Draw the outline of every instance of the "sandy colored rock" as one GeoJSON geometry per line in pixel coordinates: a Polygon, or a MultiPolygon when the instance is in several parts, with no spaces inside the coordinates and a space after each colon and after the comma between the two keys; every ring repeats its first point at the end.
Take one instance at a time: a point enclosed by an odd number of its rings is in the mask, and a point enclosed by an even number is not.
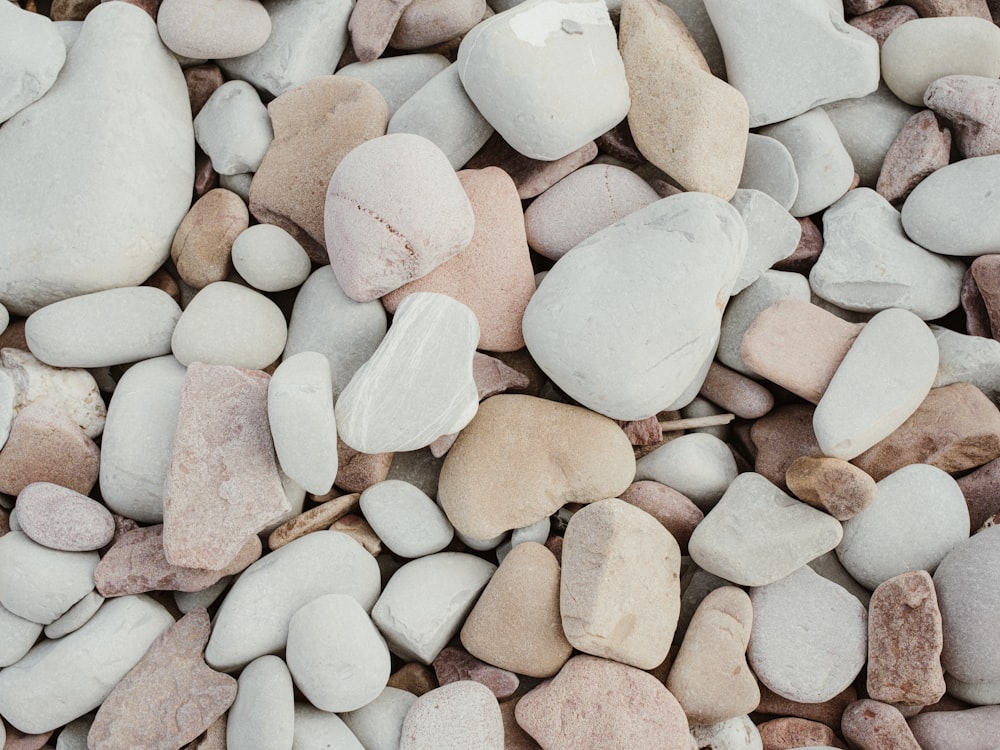
{"type": "Polygon", "coordinates": [[[54,484],[41,482],[28,485],[18,496],[16,504],[18,526],[35,542],[54,549],[69,551],[82,551],[99,549],[110,542],[115,530],[114,520],[110,512],[101,504],[77,492],[54,484]]]}
{"type": "Polygon", "coordinates": [[[922,110],[909,118],[886,153],[876,187],[877,192],[893,204],[904,201],[916,185],[934,171],[949,164],[952,138],[951,131],[940,123],[931,110],[922,110]]]}
{"type": "Polygon", "coordinates": [[[620,495],[620,499],[643,510],[658,520],[671,534],[677,542],[683,555],[687,553],[687,544],[695,528],[704,519],[704,514],[698,506],[680,492],[662,483],[650,480],[642,480],[633,483],[620,495]]]}
{"type": "Polygon", "coordinates": [[[368,454],[360,452],[349,446],[338,437],[337,445],[338,451],[338,470],[334,485],[349,492],[362,492],[370,486],[386,479],[393,459],[393,453],[368,454]]]}
{"type": "Polygon", "coordinates": [[[360,493],[352,493],[327,500],[316,506],[296,516],[277,527],[268,537],[268,548],[274,550],[309,533],[320,530],[330,528],[337,520],[358,509],[360,493]]]}
{"type": "Polygon", "coordinates": [[[236,193],[217,187],[203,195],[190,209],[179,226],[171,247],[171,257],[181,278],[190,286],[199,289],[213,282],[225,280],[232,268],[231,261],[232,245],[238,235],[249,226],[249,215],[246,205],[236,193]]]}
{"type": "Polygon", "coordinates": [[[470,654],[458,648],[446,647],[435,658],[432,664],[440,686],[463,680],[470,680],[480,683],[489,689],[499,701],[510,696],[518,689],[519,679],[513,672],[484,663],[470,654]]]}
{"type": "Polygon", "coordinates": [[[846,750],[846,747],[833,730],[825,724],[795,717],[787,717],[773,720],[757,725],[764,750],[793,750],[797,748],[814,747],[839,748],[846,750]]]}
{"type": "Polygon", "coordinates": [[[503,722],[498,702],[491,692],[484,686],[474,681],[464,680],[439,687],[419,697],[409,709],[403,722],[400,734],[399,750],[463,750],[468,747],[483,750],[504,750],[503,722]]]}
{"type": "Polygon", "coordinates": [[[785,480],[789,490],[804,502],[826,511],[839,521],[847,520],[863,510],[874,501],[877,493],[876,482],[862,470],[841,459],[823,456],[800,456],[786,470],[785,480]]]}
{"type": "Polygon", "coordinates": [[[845,708],[841,726],[845,738],[860,750],[922,750],[909,728],[904,717],[894,706],[874,700],[862,699],[845,708]]]}
{"type": "Polygon", "coordinates": [[[915,738],[924,750],[968,750],[974,747],[990,748],[994,747],[996,739],[1000,734],[1000,706],[991,705],[972,709],[921,713],[910,720],[910,727],[915,738]]]}
{"type": "Polygon", "coordinates": [[[365,63],[373,61],[380,57],[388,45],[394,29],[401,16],[412,0],[360,0],[354,5],[348,25],[352,47],[360,62],[365,63]]]}
{"type": "Polygon", "coordinates": [[[32,403],[22,408],[13,420],[8,438],[0,454],[0,492],[15,495],[34,482],[47,482],[61,486],[85,495],[90,492],[99,477],[100,450],[75,422],[64,414],[40,403],[32,403]]]}
{"type": "Polygon", "coordinates": [[[755,419],[767,414],[774,406],[774,397],[767,388],[740,373],[713,360],[702,385],[700,395],[740,418],[755,419]]]}

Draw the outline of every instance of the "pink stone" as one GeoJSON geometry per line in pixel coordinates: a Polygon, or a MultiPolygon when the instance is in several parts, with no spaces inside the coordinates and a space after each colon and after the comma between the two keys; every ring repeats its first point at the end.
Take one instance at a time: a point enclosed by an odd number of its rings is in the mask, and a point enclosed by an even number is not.
{"type": "Polygon", "coordinates": [[[960,292],[960,300],[962,309],[966,317],[966,331],[967,335],[980,336],[986,338],[992,338],[992,329],[989,314],[983,297],[979,290],[971,268],[970,267],[965,274],[960,292]]]}
{"type": "Polygon", "coordinates": [[[860,750],[922,750],[909,728],[903,715],[893,706],[873,700],[863,699],[852,704],[844,710],[841,727],[845,738],[860,750]]]}
{"type": "Polygon", "coordinates": [[[432,663],[440,686],[462,680],[470,680],[483,684],[499,699],[510,697],[519,687],[519,678],[513,672],[490,665],[476,658],[464,650],[452,647],[445,647],[432,663]]]}
{"type": "Polygon", "coordinates": [[[1000,512],[1000,459],[995,459],[968,474],[958,479],[958,485],[962,491],[969,509],[970,517],[970,530],[974,531],[978,529],[992,516],[1000,512]]]}
{"type": "Polygon", "coordinates": [[[911,116],[903,126],[886,152],[876,186],[876,191],[891,203],[901,203],[922,180],[935,171],[949,164],[952,138],[949,129],[942,126],[931,110],[923,110],[911,116]]]}
{"type": "Polygon", "coordinates": [[[535,197],[577,169],[590,162],[597,156],[598,150],[596,143],[591,142],[555,161],[538,161],[522,155],[505,142],[500,135],[495,133],[481,150],[468,161],[465,169],[480,169],[490,166],[497,166],[504,170],[513,180],[517,188],[519,197],[523,200],[535,197]]]}
{"type": "Polygon", "coordinates": [[[633,446],[657,446],[663,442],[663,430],[657,415],[645,419],[628,421],[616,420],[620,425],[633,446]]]}
{"type": "Polygon", "coordinates": [[[821,452],[812,425],[814,408],[808,404],[794,403],[781,406],[754,422],[750,433],[752,441],[757,450],[754,470],[782,489],[786,488],[786,474],[793,462],[801,456],[820,456],[821,452]]]}
{"type": "Polygon", "coordinates": [[[352,11],[348,26],[351,39],[351,45],[360,62],[370,62],[380,57],[387,47],[398,21],[412,0],[358,0],[352,11]]]}
{"type": "Polygon", "coordinates": [[[677,542],[683,555],[687,553],[687,544],[694,529],[704,517],[703,512],[688,498],[674,489],[655,481],[645,480],[632,483],[620,497],[623,501],[636,506],[653,516],[670,532],[677,542]]]}
{"type": "Polygon", "coordinates": [[[771,267],[775,270],[793,272],[807,275],[818,259],[824,245],[823,236],[816,224],[808,217],[798,217],[797,220],[801,229],[800,240],[794,252],[789,256],[777,262],[771,267]]]}
{"type": "Polygon", "coordinates": [[[86,551],[100,549],[112,540],[116,528],[112,514],[101,504],[77,492],[51,483],[39,482],[27,486],[18,496],[16,505],[18,522],[22,529],[34,542],[55,549],[69,551],[86,551]]]}
{"type": "Polygon", "coordinates": [[[1000,83],[997,79],[970,75],[949,75],[936,80],[929,85],[924,94],[924,104],[950,123],[959,152],[965,158],[1000,154],[1000,83]]]}
{"type": "Polygon", "coordinates": [[[849,24],[862,31],[874,38],[880,47],[894,30],[907,21],[918,18],[917,12],[911,7],[907,5],[896,5],[879,8],[850,19],[849,24]]]}
{"type": "Polygon", "coordinates": [[[975,258],[970,267],[971,273],[988,315],[991,332],[1000,332],[1000,254],[987,254],[975,258]]]}
{"type": "Polygon", "coordinates": [[[700,395],[740,418],[755,419],[765,415],[774,407],[774,397],[765,387],[748,377],[713,360],[701,389],[700,395]]]}
{"type": "Polygon", "coordinates": [[[992,705],[964,710],[944,711],[919,714],[908,721],[914,736],[924,750],[972,750],[980,748],[991,750],[995,747],[1000,735],[1000,705],[992,705]]]}

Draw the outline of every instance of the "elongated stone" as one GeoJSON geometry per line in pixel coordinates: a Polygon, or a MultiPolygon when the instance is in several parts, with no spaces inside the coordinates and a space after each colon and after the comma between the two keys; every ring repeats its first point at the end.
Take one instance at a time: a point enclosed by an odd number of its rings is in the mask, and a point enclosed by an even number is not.
{"type": "Polygon", "coordinates": [[[12,530],[0,538],[0,604],[12,613],[30,621],[45,624],[53,622],[81,598],[94,588],[93,573],[99,559],[97,552],[72,552],[50,549],[35,542],[23,532],[12,530]]]}
{"type": "Polygon", "coordinates": [[[892,203],[902,202],[922,180],[949,162],[952,138],[950,130],[940,124],[931,110],[921,110],[907,120],[886,152],[876,186],[877,192],[892,203]]]}
{"type": "Polygon", "coordinates": [[[838,520],[844,521],[860,513],[875,500],[878,491],[875,481],[862,470],[840,459],[825,457],[801,456],[788,467],[785,477],[789,490],[806,503],[826,511],[838,520]]]}
{"type": "Polygon", "coordinates": [[[84,551],[100,549],[111,541],[115,530],[115,524],[111,514],[103,505],[74,491],[49,483],[35,483],[25,488],[18,496],[16,504],[18,526],[35,542],[53,549],[69,551],[84,551]]]}
{"type": "Polygon", "coordinates": [[[238,680],[238,689],[235,701],[228,712],[226,728],[226,749],[231,750],[251,750],[262,745],[275,748],[292,747],[294,732],[294,689],[291,676],[282,658],[272,655],[267,655],[256,659],[245,667],[238,680]]]}

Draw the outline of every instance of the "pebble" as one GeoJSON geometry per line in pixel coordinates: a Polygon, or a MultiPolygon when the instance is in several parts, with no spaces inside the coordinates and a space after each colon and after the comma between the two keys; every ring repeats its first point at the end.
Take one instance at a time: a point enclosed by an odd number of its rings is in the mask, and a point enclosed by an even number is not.
{"type": "Polygon", "coordinates": [[[746,586],[763,586],[785,578],[814,558],[837,546],[842,536],[841,525],[836,519],[789,496],[758,473],[744,472],[734,479],[724,495],[696,528],[689,543],[689,554],[701,568],[736,584],[746,586]]]}
{"type": "Polygon", "coordinates": [[[233,240],[231,254],[234,268],[252,287],[265,292],[276,292],[299,287],[311,274],[311,264],[307,254],[299,243],[282,228],[269,224],[258,224],[243,231],[233,240]]]}
{"type": "Polygon", "coordinates": [[[566,502],[590,502],[618,496],[635,478],[635,461],[630,443],[620,428],[611,420],[580,407],[557,403],[527,395],[501,394],[483,401],[475,418],[468,424],[442,462],[437,499],[457,532],[479,540],[487,540],[509,530],[528,526],[556,512],[566,502]]]}
{"type": "Polygon", "coordinates": [[[687,719],[677,701],[658,679],[631,666],[588,655],[578,655],[569,660],[554,678],[536,687],[521,698],[515,709],[516,722],[543,747],[559,750],[581,747],[622,747],[639,748],[656,747],[665,750],[691,750],[687,719]]]}
{"type": "Polygon", "coordinates": [[[4,92],[0,99],[0,122],[5,121],[45,95],[54,83],[66,60],[66,48],[56,28],[46,16],[9,6],[3,6],[3,31],[0,44],[4,50],[4,58],[0,66],[0,89],[4,92]]]}
{"type": "Polygon", "coordinates": [[[462,750],[473,747],[485,750],[501,750],[505,747],[503,721],[498,702],[488,688],[476,682],[463,680],[434,689],[419,697],[409,709],[401,727],[399,750],[462,750]]]}
{"type": "Polygon", "coordinates": [[[341,714],[342,720],[361,742],[367,750],[398,750],[403,722],[407,713],[417,699],[416,695],[407,691],[392,687],[386,687],[378,697],[359,709],[341,714]]]}
{"type": "Polygon", "coordinates": [[[903,202],[920,182],[935,171],[949,165],[952,137],[950,130],[941,124],[931,110],[921,110],[907,120],[886,152],[876,185],[876,191],[892,204],[903,202]]]}
{"type": "Polygon", "coordinates": [[[814,410],[810,404],[792,403],[776,407],[773,411],[756,421],[750,429],[750,442],[754,450],[754,470],[780,488],[785,488],[787,471],[794,461],[803,456],[816,457],[822,455],[811,426],[814,410]]]}
{"type": "Polygon", "coordinates": [[[918,12],[908,5],[899,6],[884,6],[855,16],[848,21],[849,24],[873,37],[881,48],[888,36],[897,28],[904,23],[918,18],[918,12]]]}
{"type": "Polygon", "coordinates": [[[1000,112],[1000,86],[994,78],[979,76],[951,75],[939,78],[928,86],[924,96],[925,105],[948,121],[954,134],[959,153],[965,158],[1000,154],[1000,130],[996,125],[1000,112]]]}
{"type": "Polygon", "coordinates": [[[526,308],[522,327],[529,352],[554,383],[584,406],[616,419],[643,419],[664,409],[685,405],[695,396],[718,341],[722,312],[746,254],[747,232],[736,210],[716,197],[700,193],[683,193],[651,204],[579,244],[550,270],[526,308]],[[686,259],[695,252],[702,261],[694,268],[686,259]],[[666,332],[658,321],[666,319],[674,322],[666,332]]]}
{"type": "Polygon", "coordinates": [[[750,112],[750,127],[755,128],[795,117],[816,106],[844,99],[862,97],[876,90],[879,78],[879,49],[871,38],[847,24],[842,14],[831,10],[830,4],[822,0],[811,0],[805,3],[786,2],[776,3],[763,9],[753,2],[732,3],[721,0],[706,0],[705,4],[724,51],[729,82],[746,97],[750,112]],[[811,60],[809,65],[788,65],[789,60],[811,60]]]}
{"type": "Polygon", "coordinates": [[[390,676],[389,685],[406,691],[418,697],[439,686],[432,668],[426,665],[418,662],[407,662],[390,676]]]}
{"type": "Polygon", "coordinates": [[[640,459],[636,463],[636,480],[653,480],[680,492],[697,506],[700,511],[707,513],[719,500],[737,476],[738,470],[736,462],[728,446],[720,439],[712,435],[701,433],[691,433],[674,438],[640,459]]]}
{"type": "Polygon", "coordinates": [[[704,518],[703,512],[687,496],[668,486],[657,481],[641,480],[632,483],[620,496],[622,500],[643,510],[658,520],[671,534],[677,542],[682,554],[686,554],[688,542],[695,528],[704,518]]]}
{"type": "Polygon", "coordinates": [[[462,680],[470,680],[480,683],[489,689],[499,701],[508,698],[517,691],[520,681],[517,675],[512,672],[486,664],[463,650],[455,647],[447,647],[439,653],[432,664],[438,681],[441,686],[462,680]]]}
{"type": "Polygon", "coordinates": [[[516,151],[499,136],[496,132],[483,148],[465,165],[469,169],[477,169],[489,166],[499,166],[511,176],[518,188],[519,197],[523,200],[535,197],[580,167],[593,161],[598,154],[598,146],[594,141],[590,141],[562,158],[550,161],[532,159],[516,151]]]}
{"type": "Polygon", "coordinates": [[[37,640],[43,629],[43,624],[33,622],[17,615],[0,604],[0,631],[3,635],[2,646],[0,646],[0,667],[7,667],[17,662],[27,653],[37,640]]]}
{"type": "Polygon", "coordinates": [[[406,563],[393,574],[372,610],[372,618],[394,653],[404,658],[430,664],[453,637],[457,634],[480,593],[496,569],[495,565],[467,553],[439,552],[406,563]]]}
{"type": "Polygon", "coordinates": [[[188,91],[193,118],[197,116],[213,93],[225,82],[222,72],[218,65],[211,63],[207,63],[183,68],[184,75],[188,91]]]}
{"type": "Polygon", "coordinates": [[[235,193],[221,188],[214,188],[198,199],[181,222],[171,246],[171,257],[182,280],[195,289],[200,289],[213,282],[225,281],[232,269],[231,256],[233,242],[249,225],[249,214],[243,199],[235,193]]]}
{"type": "Polygon", "coordinates": [[[758,724],[757,728],[764,750],[783,750],[787,748],[813,748],[839,748],[845,750],[844,746],[833,729],[822,723],[794,717],[785,717],[758,724]]]}
{"type": "Polygon", "coordinates": [[[790,575],[765,586],[753,588],[750,593],[754,617],[748,651],[749,662],[759,680],[776,693],[793,701],[819,703],[833,698],[852,683],[865,664],[867,653],[867,618],[864,606],[846,590],[820,576],[807,567],[801,567],[790,575]]]}
{"type": "Polygon", "coordinates": [[[818,259],[823,247],[823,238],[818,226],[808,217],[796,218],[801,228],[801,235],[800,240],[795,250],[790,256],[774,264],[773,269],[777,271],[787,271],[806,275],[818,259]]]}
{"type": "Polygon", "coordinates": [[[329,747],[335,747],[339,750],[367,750],[358,740],[340,717],[336,714],[320,710],[307,703],[296,702],[294,706],[294,727],[292,748],[307,750],[324,750],[329,747]]]}
{"type": "Polygon", "coordinates": [[[116,527],[110,512],[101,504],[81,494],[51,483],[34,483],[24,488],[18,496],[16,504],[17,522],[23,532],[36,543],[53,549],[73,552],[97,550],[109,543],[116,527]]]}
{"type": "Polygon", "coordinates": [[[406,4],[389,41],[389,45],[398,50],[413,50],[432,47],[460,39],[483,19],[488,10],[485,0],[413,0],[406,4]]]}
{"type": "Polygon", "coordinates": [[[923,746],[917,742],[909,728],[903,715],[893,706],[874,700],[863,699],[852,704],[845,709],[842,721],[842,731],[846,739],[861,750],[879,750],[891,748],[895,750],[922,750],[923,746]]]}
{"type": "Polygon", "coordinates": [[[748,231],[748,245],[747,254],[732,293],[737,294],[758,279],[762,273],[794,252],[801,238],[801,225],[778,203],[763,191],[748,189],[738,189],[729,201],[739,212],[748,231]]]}
{"type": "Polygon", "coordinates": [[[271,22],[269,14],[263,5],[255,0],[217,0],[209,6],[193,0],[162,0],[156,18],[158,31],[163,42],[173,53],[195,59],[230,58],[248,54],[260,48],[267,40],[271,32],[271,22]]]}
{"type": "Polygon", "coordinates": [[[1000,507],[995,507],[998,496],[996,490],[997,484],[1000,479],[1000,462],[995,459],[956,480],[965,497],[970,516],[970,527],[973,531],[981,529],[983,525],[991,516],[1000,511],[1000,507]]]}
{"type": "MultiPolygon", "coordinates": [[[[435,76],[448,68],[450,64],[447,58],[437,53],[415,53],[413,54],[382,58],[348,64],[336,71],[336,75],[361,79],[369,83],[381,93],[388,106],[388,114],[390,119],[407,100],[435,76]]],[[[355,50],[361,57],[363,52],[355,46],[355,50]]],[[[392,3],[395,8],[400,4],[392,3]]]]}
{"type": "Polygon", "coordinates": [[[49,639],[57,639],[77,630],[89,621],[101,607],[106,599],[96,591],[91,591],[77,602],[58,618],[44,627],[45,637],[49,639]]]}
{"type": "Polygon", "coordinates": [[[1000,727],[1000,707],[994,705],[964,710],[932,712],[923,713],[910,719],[908,723],[915,738],[923,750],[967,750],[973,747],[994,748],[1000,727]]]}
{"type": "Polygon", "coordinates": [[[362,0],[351,12],[348,27],[352,49],[362,65],[378,59],[388,46],[396,26],[411,0],[396,3],[391,0],[362,0]]]}
{"type": "Polygon", "coordinates": [[[338,496],[333,500],[327,499],[335,490],[323,496],[313,496],[318,503],[320,498],[325,498],[320,504],[304,512],[298,512],[272,530],[267,539],[268,547],[274,550],[294,540],[311,533],[328,528],[333,528],[336,523],[358,509],[359,493],[338,496]]]}
{"type": "Polygon", "coordinates": [[[250,750],[262,746],[277,748],[289,748],[293,746],[294,721],[294,695],[292,678],[283,659],[273,655],[265,655],[254,660],[244,668],[238,679],[238,690],[234,702],[229,711],[226,726],[226,747],[230,750],[250,750]]]}
{"type": "Polygon", "coordinates": [[[394,554],[404,558],[417,558],[443,550],[452,540],[454,531],[446,516],[434,501],[414,485],[398,480],[386,480],[375,484],[365,489],[360,498],[361,511],[381,540],[394,554]]]}
{"type": "Polygon", "coordinates": [[[242,285],[227,281],[217,281],[207,285],[194,296],[183,311],[174,328],[171,341],[173,355],[185,366],[195,362],[216,366],[226,365],[250,370],[263,368],[276,361],[284,349],[287,337],[287,328],[284,317],[277,305],[267,297],[242,285]]]}
{"type": "Polygon", "coordinates": [[[792,207],[798,194],[799,180],[792,157],[787,148],[779,141],[771,137],[750,132],[748,138],[739,188],[757,190],[768,195],[783,208],[787,211],[792,207]]]}
{"type": "Polygon", "coordinates": [[[957,74],[993,77],[1000,75],[1000,30],[987,20],[973,17],[936,17],[916,19],[902,24],[891,33],[881,48],[881,70],[883,80],[898,98],[908,104],[921,107],[927,87],[934,81],[944,76],[957,74]]]}
{"type": "Polygon", "coordinates": [[[234,175],[257,171],[273,138],[273,133],[267,109],[263,104],[258,93],[248,82],[232,79],[215,89],[193,121],[195,137],[199,146],[210,157],[213,169],[220,175],[234,175]]]}
{"type": "Polygon", "coordinates": [[[705,725],[691,724],[692,747],[701,750],[763,750],[762,741],[759,733],[750,718],[744,715],[713,724],[705,725]]]}
{"type": "Polygon", "coordinates": [[[875,480],[860,469],[842,459],[824,456],[800,456],[786,470],[785,481],[788,488],[796,497],[814,507],[824,510],[839,521],[846,521],[868,508],[876,500],[878,489],[875,480]]]}
{"type": "Polygon", "coordinates": [[[162,45],[149,15],[128,3],[105,3],[90,12],[59,76],[59,85],[34,105],[13,116],[0,133],[0,161],[5,165],[0,184],[0,222],[5,228],[5,242],[0,254],[0,264],[5,270],[0,286],[0,302],[11,312],[23,316],[47,304],[81,294],[141,283],[165,261],[173,234],[189,206],[194,175],[194,145],[187,88],[175,58],[162,45]],[[44,176],[60,175],[55,182],[44,176]]]}
{"type": "Polygon", "coordinates": [[[992,254],[987,254],[974,259],[970,267],[972,278],[978,290],[989,319],[991,329],[1000,331],[1000,265],[996,262],[1000,259],[1000,255],[992,254]]]}

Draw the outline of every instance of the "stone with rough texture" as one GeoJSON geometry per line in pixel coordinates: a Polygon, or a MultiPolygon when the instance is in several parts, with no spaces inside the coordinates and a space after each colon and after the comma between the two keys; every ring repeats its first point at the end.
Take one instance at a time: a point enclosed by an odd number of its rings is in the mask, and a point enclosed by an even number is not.
{"type": "Polygon", "coordinates": [[[923,746],[918,743],[910,730],[902,713],[895,707],[877,700],[863,699],[852,704],[845,709],[841,723],[841,728],[845,738],[860,750],[924,750],[923,746]]]}
{"type": "Polygon", "coordinates": [[[902,5],[898,6],[884,6],[853,17],[847,23],[864,32],[875,39],[880,48],[891,33],[902,24],[919,17],[917,13],[910,5],[902,5]]]}
{"type": "Polygon", "coordinates": [[[433,500],[412,484],[398,480],[388,480],[374,484],[363,491],[360,498],[360,509],[385,546],[398,556],[406,558],[415,558],[442,551],[453,539],[453,528],[442,511],[433,500]]]}
{"type": "Polygon", "coordinates": [[[88,746],[94,750],[114,750],[121,747],[176,747],[193,740],[230,707],[236,697],[237,686],[235,678],[214,671],[204,663],[203,652],[210,633],[209,616],[203,608],[187,614],[168,630],[161,634],[138,663],[112,691],[98,711],[88,735],[88,746]]]}
{"type": "Polygon", "coordinates": [[[832,728],[820,722],[794,717],[785,717],[765,722],[757,726],[764,750],[786,750],[790,748],[813,748],[837,748],[845,750],[845,747],[832,728]]]}
{"type": "Polygon", "coordinates": [[[28,620],[45,625],[54,621],[94,588],[94,570],[100,560],[96,551],[72,552],[52,549],[38,544],[22,531],[13,530],[0,537],[0,605],[13,614],[28,620]]]}
{"type": "MultiPolygon", "coordinates": [[[[436,75],[451,65],[446,57],[435,53],[415,53],[401,56],[374,59],[369,62],[358,62],[349,64],[337,70],[336,75],[361,79],[371,84],[382,94],[388,106],[388,113],[390,118],[402,105],[411,96],[436,75]]],[[[395,0],[384,0],[396,6],[395,0]]],[[[354,49],[360,56],[364,51],[354,49]]]]}
{"type": "Polygon", "coordinates": [[[471,423],[464,429],[443,462],[437,495],[443,510],[458,531],[475,539],[488,540],[507,530],[525,527],[550,515],[568,502],[591,502],[616,496],[626,489],[635,476],[635,461],[630,443],[615,422],[581,408],[525,395],[501,394],[485,400],[471,423]]]}
{"type": "Polygon", "coordinates": [[[899,203],[905,200],[916,186],[933,172],[949,164],[952,138],[951,131],[940,123],[931,110],[921,110],[907,120],[886,152],[876,186],[876,191],[891,203],[899,203]]]}
{"type": "Polygon", "coordinates": [[[4,58],[0,70],[0,122],[7,120],[18,112],[39,99],[51,88],[64,64],[66,57],[66,48],[54,26],[46,16],[21,9],[15,5],[6,4],[0,12],[3,18],[0,45],[4,50],[4,58]]]}
{"type": "Polygon", "coordinates": [[[402,725],[407,713],[418,697],[412,693],[395,687],[386,687],[378,697],[360,709],[342,714],[341,718],[367,750],[398,750],[402,725]]]}
{"type": "Polygon", "coordinates": [[[678,543],[682,554],[686,554],[688,542],[695,528],[704,519],[704,513],[687,496],[668,486],[656,481],[641,480],[632,483],[620,496],[622,500],[638,507],[653,516],[668,530],[678,543]]]}
{"type": "Polygon", "coordinates": [[[801,238],[801,226],[782,206],[764,192],[750,189],[737,189],[730,202],[739,212],[746,226],[748,234],[748,250],[742,267],[732,292],[737,294],[755,281],[768,269],[794,252],[801,238]]]}
{"type": "Polygon", "coordinates": [[[255,89],[246,81],[234,80],[222,84],[213,92],[193,121],[196,140],[203,151],[209,156],[214,170],[221,175],[234,175],[257,171],[273,138],[273,133],[268,112],[255,89]]]}
{"type": "Polygon", "coordinates": [[[471,680],[486,686],[499,701],[508,698],[519,688],[519,678],[513,672],[487,664],[461,649],[453,647],[447,647],[441,651],[432,664],[438,681],[441,686],[462,680],[471,680]]]}
{"type": "Polygon", "coordinates": [[[989,324],[992,331],[1000,332],[1000,254],[991,254],[975,257],[970,267],[973,282],[975,283],[989,319],[989,324]]]}
{"type": "Polygon", "coordinates": [[[266,42],[271,31],[271,20],[265,7],[256,0],[213,0],[207,3],[196,0],[163,0],[157,14],[157,27],[164,44],[176,54],[195,59],[230,58],[248,54],[258,49],[266,42]]]}
{"type": "Polygon", "coordinates": [[[948,75],[938,79],[929,85],[924,95],[924,104],[949,122],[959,153],[965,158],[1000,154],[1000,82],[994,77],[963,75],[948,75]]]}
{"type": "Polygon", "coordinates": [[[728,446],[720,439],[712,435],[700,433],[691,433],[674,438],[637,461],[636,466],[636,480],[654,480],[684,494],[703,512],[707,512],[716,504],[738,473],[738,467],[728,446]]]}
{"type": "Polygon", "coordinates": [[[996,747],[996,739],[1000,734],[1000,706],[993,705],[965,710],[930,712],[923,713],[910,719],[909,724],[911,731],[923,750],[969,750],[976,747],[992,750],[996,747]]]}
{"type": "Polygon", "coordinates": [[[823,578],[806,566],[769,585],[752,589],[750,593],[754,618],[748,652],[749,662],[760,681],[780,695],[794,701],[818,703],[831,699],[851,684],[864,666],[867,654],[867,618],[864,606],[845,589],[823,578]]]}
{"type": "Polygon", "coordinates": [[[758,190],[768,195],[787,211],[794,203],[798,193],[799,181],[791,155],[788,150],[779,140],[751,132],[747,142],[743,168],[738,188],[758,190]]]}
{"type": "Polygon", "coordinates": [[[419,697],[408,710],[400,731],[399,750],[462,750],[472,747],[483,750],[504,750],[503,720],[497,700],[486,686],[464,679],[435,689],[419,697]]]}
{"type": "Polygon", "coordinates": [[[245,667],[239,677],[236,699],[228,712],[225,741],[227,750],[252,750],[259,747],[292,748],[294,727],[294,694],[292,678],[283,660],[275,655],[266,655],[256,659],[245,667]]]}
{"type": "Polygon", "coordinates": [[[53,549],[68,551],[80,551],[97,550],[109,543],[114,535],[115,525],[110,512],[101,504],[77,492],[54,484],[42,482],[29,485],[22,490],[16,500],[17,522],[21,530],[37,543],[53,549]]]}
{"type": "Polygon", "coordinates": [[[992,516],[1000,512],[1000,494],[997,490],[1000,479],[1000,461],[995,459],[958,479],[958,484],[962,491],[969,509],[970,519],[970,530],[975,531],[981,529],[986,521],[992,516]]]}
{"type": "Polygon", "coordinates": [[[786,470],[785,479],[789,491],[808,504],[826,511],[839,521],[846,521],[867,508],[877,498],[877,483],[862,470],[841,459],[823,456],[816,457],[802,456],[794,461],[786,470]]]}
{"type": "Polygon", "coordinates": [[[691,747],[700,750],[763,750],[761,737],[749,716],[743,715],[712,724],[705,725],[691,724],[691,747]]]}
{"type": "Polygon", "coordinates": [[[805,703],[793,701],[778,695],[772,691],[765,685],[761,685],[761,701],[756,712],[763,714],[786,716],[793,716],[823,723],[831,727],[838,726],[844,710],[848,705],[857,700],[858,696],[856,689],[851,685],[829,700],[819,703],[805,703]]]}
{"type": "Polygon", "coordinates": [[[299,512],[273,529],[267,539],[268,548],[274,550],[308,534],[328,528],[336,528],[336,524],[358,509],[359,493],[340,495],[333,499],[328,498],[338,490],[334,490],[323,496],[314,496],[319,504],[304,512],[299,512]]]}
{"type": "Polygon", "coordinates": [[[233,242],[240,233],[249,227],[249,214],[245,203],[239,195],[223,188],[214,188],[199,198],[184,217],[175,235],[171,248],[171,257],[179,275],[184,282],[195,289],[200,289],[214,282],[224,281],[232,271],[231,256],[233,242]]]}
{"type": "Polygon", "coordinates": [[[0,285],[0,302],[13,313],[25,315],[51,302],[95,291],[139,284],[156,270],[167,257],[174,232],[189,206],[194,175],[194,145],[187,88],[176,60],[160,42],[155,25],[147,13],[127,3],[103,3],[89,14],[56,82],[46,96],[9,119],[0,133],[0,161],[5,165],[0,183],[0,224],[5,227],[0,259],[4,272],[0,285]]]}
{"type": "Polygon", "coordinates": [[[254,288],[267,292],[282,291],[300,286],[311,274],[311,263],[308,255],[302,247],[288,232],[273,224],[258,224],[241,232],[234,241],[232,247],[232,260],[235,270],[254,288]]]}

